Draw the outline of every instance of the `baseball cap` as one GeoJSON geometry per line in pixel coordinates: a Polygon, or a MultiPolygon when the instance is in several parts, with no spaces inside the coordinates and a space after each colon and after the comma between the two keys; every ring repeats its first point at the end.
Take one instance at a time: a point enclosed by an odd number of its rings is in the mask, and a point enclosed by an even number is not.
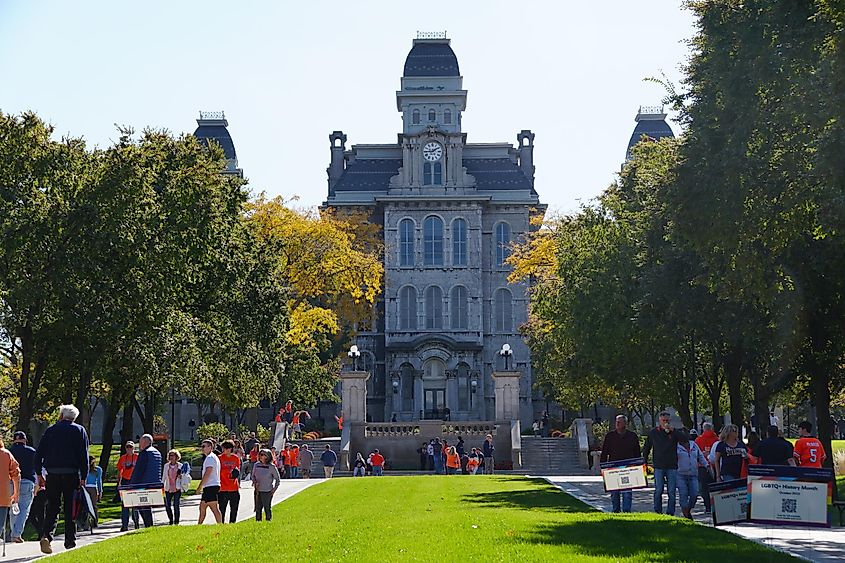
{"type": "Polygon", "coordinates": [[[125,443],[124,447],[129,446],[135,447],[135,443],[132,441],[130,440],[125,443]]]}
{"type": "Polygon", "coordinates": [[[16,440],[26,440],[27,438],[25,432],[21,431],[16,431],[15,433],[14,431],[13,439],[16,440]]]}

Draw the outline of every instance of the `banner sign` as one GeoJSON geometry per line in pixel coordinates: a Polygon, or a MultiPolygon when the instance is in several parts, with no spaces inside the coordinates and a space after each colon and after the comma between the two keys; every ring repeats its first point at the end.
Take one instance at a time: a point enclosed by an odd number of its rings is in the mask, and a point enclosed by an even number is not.
{"type": "Polygon", "coordinates": [[[119,490],[123,506],[129,508],[143,508],[165,506],[163,485],[159,484],[158,486],[144,485],[140,486],[148,488],[128,488],[135,486],[120,487],[119,490]]]}
{"type": "Polygon", "coordinates": [[[748,488],[747,481],[743,479],[714,483],[709,485],[713,523],[716,526],[732,523],[746,521],[748,512],[748,488]]]}
{"type": "Polygon", "coordinates": [[[832,504],[833,470],[826,468],[806,468],[787,466],[751,465],[748,469],[748,492],[751,500],[749,514],[749,520],[757,523],[795,525],[818,527],[831,527],[828,507],[832,504]]]}
{"type": "Polygon", "coordinates": [[[645,488],[647,487],[647,476],[645,463],[643,458],[634,458],[623,460],[602,462],[600,467],[604,485],[606,492],[617,491],[624,491],[645,488]]]}

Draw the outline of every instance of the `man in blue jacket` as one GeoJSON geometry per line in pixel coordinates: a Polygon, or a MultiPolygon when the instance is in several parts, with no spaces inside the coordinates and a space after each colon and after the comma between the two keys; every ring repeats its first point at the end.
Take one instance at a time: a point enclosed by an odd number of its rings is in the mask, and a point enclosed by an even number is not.
{"type": "MultiPolygon", "coordinates": [[[[153,442],[153,437],[149,434],[144,434],[139,441],[139,446],[140,450],[136,464],[128,485],[152,485],[161,486],[162,469],[160,452],[152,446],[153,442]]],[[[143,521],[145,527],[152,527],[153,524],[151,508],[140,508],[138,511],[143,521]]],[[[123,508],[121,515],[123,528],[128,526],[129,512],[128,508],[123,508]]]]}
{"type": "Polygon", "coordinates": [[[88,473],[88,437],[84,428],[74,422],[80,413],[74,405],[60,405],[60,421],[47,428],[38,446],[34,459],[34,468],[40,487],[46,487],[47,499],[46,514],[43,527],[40,531],[40,543],[41,551],[46,554],[52,553],[51,542],[54,536],[60,508],[64,503],[65,539],[64,543],[67,549],[75,547],[75,525],[72,515],[73,496],[76,490],[83,487],[88,473]],[[46,481],[42,476],[42,468],[47,470],[46,481]]]}

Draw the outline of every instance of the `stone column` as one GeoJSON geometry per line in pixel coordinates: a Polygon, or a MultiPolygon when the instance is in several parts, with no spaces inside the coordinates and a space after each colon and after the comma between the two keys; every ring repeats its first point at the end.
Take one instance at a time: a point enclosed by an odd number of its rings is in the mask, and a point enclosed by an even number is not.
{"type": "Polygon", "coordinates": [[[340,376],[342,387],[342,414],[345,425],[348,422],[366,422],[366,393],[367,395],[366,383],[370,376],[370,372],[366,371],[341,371],[340,376]]]}
{"type": "Polygon", "coordinates": [[[392,405],[393,413],[398,413],[402,410],[401,375],[399,371],[392,371],[389,384],[389,392],[392,396],[392,405]],[[397,388],[393,386],[394,381],[400,384],[397,388]]]}
{"type": "Polygon", "coordinates": [[[456,370],[447,370],[446,373],[447,380],[446,395],[446,407],[448,408],[451,415],[457,414],[458,408],[458,387],[457,374],[456,370]]]}
{"type": "Polygon", "coordinates": [[[412,420],[417,420],[421,418],[420,413],[423,408],[423,383],[422,379],[423,373],[422,371],[414,371],[414,394],[413,399],[414,411],[412,416],[412,420]]]}
{"type": "Polygon", "coordinates": [[[492,374],[495,384],[495,421],[499,422],[519,420],[519,393],[521,372],[517,371],[497,371],[492,374]]]}

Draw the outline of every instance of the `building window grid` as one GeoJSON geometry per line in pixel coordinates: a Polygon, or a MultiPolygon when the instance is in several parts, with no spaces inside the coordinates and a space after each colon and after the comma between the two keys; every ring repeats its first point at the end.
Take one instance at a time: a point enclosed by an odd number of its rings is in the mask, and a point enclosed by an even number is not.
{"type": "Polygon", "coordinates": [[[462,286],[455,286],[452,290],[450,298],[450,324],[452,329],[459,330],[464,330],[468,329],[468,292],[466,287],[462,286]]]}
{"type": "Polygon", "coordinates": [[[442,290],[437,286],[431,286],[426,289],[425,295],[426,317],[426,329],[443,329],[443,305],[442,290]]]}
{"type": "Polygon", "coordinates": [[[428,121],[433,123],[434,122],[436,121],[436,114],[435,110],[431,109],[433,110],[429,110],[428,115],[428,121]]]}
{"type": "Polygon", "coordinates": [[[414,258],[414,225],[412,219],[404,219],[399,223],[400,241],[400,266],[413,266],[415,261],[414,258]]]}
{"type": "Polygon", "coordinates": [[[453,221],[452,228],[453,262],[453,266],[467,266],[467,225],[465,220],[460,218],[453,221]]]}
{"type": "Polygon", "coordinates": [[[511,253],[510,243],[511,239],[511,232],[509,224],[505,223],[499,223],[496,227],[496,266],[504,266],[507,259],[511,253]]]}
{"type": "Polygon", "coordinates": [[[511,292],[506,289],[498,289],[495,294],[494,307],[494,328],[497,333],[513,333],[513,302],[511,292]]]}
{"type": "Polygon", "coordinates": [[[399,296],[399,307],[400,311],[399,320],[399,326],[400,330],[417,330],[417,293],[415,287],[407,286],[400,289],[399,296]]]}
{"type": "Polygon", "coordinates": [[[425,219],[424,226],[424,264],[428,266],[443,266],[443,223],[441,219],[435,216],[431,216],[425,219]]]}
{"type": "Polygon", "coordinates": [[[442,176],[442,165],[439,161],[434,163],[424,163],[423,172],[423,185],[442,185],[443,181],[442,176]]]}
{"type": "Polygon", "coordinates": [[[443,120],[445,124],[451,124],[452,122],[452,116],[451,111],[447,109],[447,110],[444,111],[444,118],[443,120]]]}
{"type": "Polygon", "coordinates": [[[412,113],[412,124],[416,125],[420,124],[420,111],[415,109],[412,113]]]}

